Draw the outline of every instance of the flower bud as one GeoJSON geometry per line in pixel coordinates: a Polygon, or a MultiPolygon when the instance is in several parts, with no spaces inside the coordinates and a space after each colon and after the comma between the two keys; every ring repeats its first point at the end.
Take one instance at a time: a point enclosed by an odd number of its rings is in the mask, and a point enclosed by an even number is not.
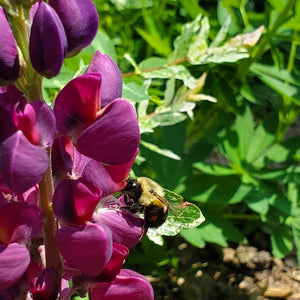
{"type": "Polygon", "coordinates": [[[95,36],[97,32],[99,23],[97,11],[94,4],[91,0],[49,0],[49,5],[51,5],[57,13],[62,21],[67,37],[68,43],[67,57],[74,56],[74,55],[85,47],[89,45],[95,36]]]}
{"type": "Polygon", "coordinates": [[[31,30],[29,46],[30,56],[31,61],[34,68],[37,72],[49,78],[58,75],[62,66],[67,47],[67,39],[61,20],[53,8],[44,2],[40,2],[33,19],[31,30]]]}
{"type": "Polygon", "coordinates": [[[20,69],[18,54],[16,43],[14,38],[13,33],[6,18],[3,8],[0,5],[0,41],[2,41],[0,48],[0,84],[7,85],[9,81],[13,81],[17,79],[19,75],[20,69]]]}

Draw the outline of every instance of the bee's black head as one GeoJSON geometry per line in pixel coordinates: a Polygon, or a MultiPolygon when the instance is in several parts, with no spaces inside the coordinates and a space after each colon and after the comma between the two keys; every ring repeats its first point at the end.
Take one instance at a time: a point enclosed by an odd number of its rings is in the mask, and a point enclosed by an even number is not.
{"type": "Polygon", "coordinates": [[[130,178],[127,180],[127,184],[125,188],[124,187],[124,191],[128,191],[126,192],[130,191],[138,189],[137,188],[137,180],[132,178],[130,178]]]}
{"type": "Polygon", "coordinates": [[[142,192],[141,188],[142,187],[138,184],[136,179],[129,178],[127,181],[127,185],[126,186],[123,190],[123,193],[128,195],[129,197],[130,198],[134,200],[134,201],[138,201],[139,197],[140,197],[142,192]]]}

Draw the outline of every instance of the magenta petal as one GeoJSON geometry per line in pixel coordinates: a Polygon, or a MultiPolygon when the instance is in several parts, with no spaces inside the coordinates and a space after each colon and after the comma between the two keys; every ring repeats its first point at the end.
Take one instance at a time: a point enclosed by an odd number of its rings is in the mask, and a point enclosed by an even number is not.
{"type": "Polygon", "coordinates": [[[67,38],[61,20],[53,8],[44,2],[40,1],[39,6],[33,18],[33,22],[31,28],[29,47],[30,57],[33,66],[36,71],[47,77],[52,77],[58,75],[62,66],[67,47],[67,38]]]}
{"type": "Polygon", "coordinates": [[[0,213],[0,243],[10,243],[18,241],[23,242],[37,236],[41,233],[43,222],[43,216],[41,211],[39,207],[30,204],[25,202],[10,202],[1,206],[0,213]]]}
{"type": "Polygon", "coordinates": [[[26,270],[30,262],[30,254],[28,250],[25,245],[14,243],[7,245],[0,244],[0,290],[4,290],[8,288],[18,281],[23,274],[26,270]]]}
{"type": "Polygon", "coordinates": [[[24,192],[36,184],[39,183],[48,167],[49,159],[46,151],[40,147],[31,144],[25,137],[21,131],[17,131],[16,133],[4,141],[0,149],[0,172],[2,175],[4,181],[15,193],[19,194],[24,192]]]}
{"type": "Polygon", "coordinates": [[[106,300],[117,300],[121,299],[140,300],[153,300],[154,298],[153,290],[151,285],[145,277],[138,273],[131,270],[126,269],[122,269],[113,282],[109,283],[100,283],[93,288],[89,295],[91,300],[99,300],[97,299],[106,300]]]}
{"type": "Polygon", "coordinates": [[[96,51],[91,62],[90,62],[89,66],[86,71],[86,73],[100,73],[102,78],[101,91],[101,106],[103,107],[107,105],[115,99],[121,98],[122,94],[122,76],[119,68],[115,62],[111,58],[111,57],[105,54],[102,54],[98,51],[96,51]]]}
{"type": "Polygon", "coordinates": [[[87,221],[91,220],[92,215],[95,208],[101,196],[101,190],[97,187],[91,183],[82,178],[78,180],[73,180],[69,179],[61,181],[55,190],[53,198],[53,209],[56,216],[65,223],[70,224],[81,224],[87,221]]]}
{"type": "Polygon", "coordinates": [[[15,123],[18,129],[22,130],[24,134],[30,142],[36,145],[40,145],[46,148],[52,145],[54,138],[56,129],[55,126],[55,118],[53,113],[49,106],[45,103],[41,101],[33,101],[32,103],[26,104],[23,111],[20,111],[14,114],[15,123]]]}
{"type": "Polygon", "coordinates": [[[104,224],[110,228],[112,232],[113,236],[113,241],[117,243],[122,244],[129,248],[134,246],[139,243],[143,231],[142,227],[144,223],[144,220],[133,215],[125,211],[121,211],[110,209],[106,209],[100,208],[102,209],[98,209],[94,215],[94,221],[98,224],[104,224]]]}
{"type": "Polygon", "coordinates": [[[124,262],[124,261],[129,254],[129,249],[125,246],[120,244],[114,243],[113,244],[113,252],[110,260],[106,265],[100,276],[97,276],[97,281],[101,281],[108,282],[113,281],[115,277],[119,273],[124,262]]]}
{"type": "Polygon", "coordinates": [[[57,233],[56,239],[57,237],[58,246],[69,267],[79,269],[84,273],[91,276],[97,276],[103,271],[112,254],[112,239],[110,230],[107,227],[89,223],[83,227],[67,226],[62,227],[57,233]]]}
{"type": "Polygon", "coordinates": [[[81,133],[77,141],[77,145],[79,152],[96,160],[106,164],[115,165],[125,164],[129,162],[135,154],[138,147],[140,136],[138,123],[134,108],[130,103],[122,99],[116,99],[104,108],[102,113],[94,123],[81,133]]]}
{"type": "Polygon", "coordinates": [[[96,114],[100,109],[100,96],[101,78],[100,74],[91,73],[89,74],[85,74],[70,81],[59,93],[55,101],[54,108],[53,108],[56,119],[57,129],[62,135],[70,135],[78,133],[90,125],[96,119],[96,114]]]}
{"type": "MultiPolygon", "coordinates": [[[[128,177],[130,171],[136,157],[139,151],[139,148],[137,148],[136,151],[131,159],[126,164],[118,165],[105,165],[105,168],[108,172],[112,178],[115,182],[125,182],[128,177]]],[[[126,185],[122,186],[125,187],[125,186],[126,185]]]]}

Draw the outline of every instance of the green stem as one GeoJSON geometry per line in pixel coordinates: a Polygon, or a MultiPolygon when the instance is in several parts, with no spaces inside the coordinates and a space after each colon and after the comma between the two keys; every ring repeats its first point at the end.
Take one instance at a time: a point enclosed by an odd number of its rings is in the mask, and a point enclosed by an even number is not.
{"type": "Polygon", "coordinates": [[[44,217],[44,221],[43,232],[45,249],[46,257],[46,267],[55,270],[57,273],[60,281],[61,264],[61,260],[60,255],[55,238],[56,233],[58,228],[58,224],[53,212],[52,206],[53,192],[53,182],[51,166],[51,148],[48,148],[49,162],[49,166],[42,180],[39,184],[40,202],[40,206],[43,212],[44,217]]]}
{"type": "Polygon", "coordinates": [[[9,16],[9,20],[11,28],[14,34],[15,39],[20,50],[19,58],[21,67],[21,77],[17,80],[16,85],[24,94],[28,101],[37,100],[43,100],[42,89],[42,76],[37,73],[34,69],[31,63],[29,51],[29,34],[30,36],[29,28],[26,23],[25,13],[22,5],[17,5],[18,14],[14,14],[9,16]]]}

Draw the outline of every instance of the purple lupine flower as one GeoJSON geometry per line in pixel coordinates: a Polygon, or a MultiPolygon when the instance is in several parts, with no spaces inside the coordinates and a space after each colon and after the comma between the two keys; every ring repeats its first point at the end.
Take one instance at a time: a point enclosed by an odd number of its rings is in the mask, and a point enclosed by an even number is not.
{"type": "Polygon", "coordinates": [[[31,238],[39,237],[41,234],[43,219],[42,212],[37,206],[22,202],[11,202],[2,205],[0,211],[0,292],[5,290],[17,282],[26,270],[30,263],[30,254],[25,243],[29,243],[31,238]]]}
{"type": "Polygon", "coordinates": [[[31,29],[29,45],[30,57],[33,66],[36,71],[44,76],[49,78],[58,75],[63,63],[67,48],[67,39],[61,20],[53,8],[41,0],[37,9],[34,15],[31,29]]]}
{"type": "Polygon", "coordinates": [[[154,300],[154,295],[152,287],[148,280],[145,277],[138,273],[128,269],[122,269],[112,282],[102,282],[94,286],[89,295],[90,299],[93,300],[101,299],[104,300],[112,300],[125,299],[127,298],[133,300],[154,300]]]}
{"type": "Polygon", "coordinates": [[[62,21],[65,31],[67,36],[68,44],[67,56],[72,56],[84,48],[89,45],[94,38],[97,32],[99,23],[98,14],[95,6],[92,0],[49,0],[49,5],[51,5],[57,13],[62,21]]]}
{"type": "Polygon", "coordinates": [[[17,47],[12,31],[6,18],[3,8],[0,5],[0,41],[2,41],[0,49],[0,84],[6,85],[9,81],[13,81],[17,79],[19,75],[20,71],[20,67],[19,62],[17,47]]]}
{"type": "Polygon", "coordinates": [[[56,119],[57,129],[61,134],[71,136],[76,145],[79,152],[95,160],[108,165],[120,165],[128,163],[136,154],[139,142],[140,136],[138,123],[135,111],[132,105],[124,99],[116,99],[100,110],[100,93],[101,75],[97,73],[88,73],[74,79],[65,86],[57,96],[54,107],[54,112],[56,119]]]}
{"type": "Polygon", "coordinates": [[[10,89],[6,94],[0,98],[0,172],[4,181],[10,189],[17,194],[21,194],[36,184],[39,183],[48,167],[49,158],[44,148],[49,147],[53,143],[55,131],[55,119],[52,111],[44,102],[36,101],[24,105],[22,97],[20,103],[16,103],[12,106],[13,103],[9,102],[10,96],[9,97],[10,89]]]}
{"type": "Polygon", "coordinates": [[[106,54],[102,54],[98,51],[96,51],[85,73],[97,73],[101,74],[102,81],[101,86],[101,106],[104,107],[115,99],[121,98],[122,94],[122,77],[120,69],[110,56],[106,54]]]}

